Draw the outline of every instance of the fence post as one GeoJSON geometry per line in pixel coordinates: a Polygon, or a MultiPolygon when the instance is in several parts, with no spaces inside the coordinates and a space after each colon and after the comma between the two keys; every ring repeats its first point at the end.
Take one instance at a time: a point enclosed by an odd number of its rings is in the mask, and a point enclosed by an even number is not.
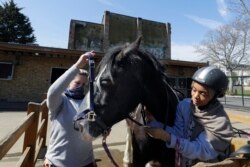
{"type": "Polygon", "coordinates": [[[25,151],[26,147],[30,147],[30,152],[29,156],[27,160],[27,165],[26,163],[25,167],[34,167],[35,165],[35,158],[36,144],[37,134],[39,118],[39,112],[40,106],[34,103],[30,102],[28,105],[27,115],[32,112],[34,112],[34,118],[31,125],[29,126],[25,132],[24,143],[23,147],[23,151],[25,151]]]}
{"type": "Polygon", "coordinates": [[[241,87],[242,101],[242,105],[244,108],[244,91],[243,84],[244,86],[243,80],[243,76],[241,76],[241,87]]]}
{"type": "Polygon", "coordinates": [[[42,121],[44,118],[45,122],[43,123],[45,123],[41,133],[40,137],[44,139],[42,144],[42,148],[44,148],[46,144],[47,131],[48,121],[48,109],[46,104],[46,100],[44,100],[41,105],[41,113],[42,111],[41,116],[42,121]]]}

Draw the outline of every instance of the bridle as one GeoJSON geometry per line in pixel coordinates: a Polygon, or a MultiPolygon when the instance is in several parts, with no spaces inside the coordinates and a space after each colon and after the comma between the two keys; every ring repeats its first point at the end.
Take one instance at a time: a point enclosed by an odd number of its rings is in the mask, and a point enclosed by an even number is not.
{"type": "Polygon", "coordinates": [[[85,110],[76,115],[76,116],[73,121],[74,127],[75,130],[79,131],[79,127],[77,123],[79,121],[83,119],[84,119],[90,122],[95,122],[102,130],[102,135],[105,136],[110,132],[110,127],[108,127],[100,117],[100,116],[97,115],[94,110],[94,87],[95,75],[94,77],[95,63],[93,57],[91,53],[88,53],[89,72],[89,97],[90,107],[85,110]]]}
{"type": "Polygon", "coordinates": [[[89,108],[83,111],[76,116],[73,121],[74,127],[75,130],[79,131],[79,126],[77,126],[77,122],[83,119],[84,119],[90,122],[95,122],[103,131],[102,133],[103,137],[102,141],[102,145],[107,155],[115,167],[119,167],[118,165],[113,158],[108,148],[106,141],[106,139],[109,134],[111,130],[111,128],[107,126],[104,122],[94,111],[94,79],[95,81],[94,73],[95,63],[93,57],[91,53],[88,54],[89,70],[89,94],[90,92],[89,98],[90,104],[89,108]]]}

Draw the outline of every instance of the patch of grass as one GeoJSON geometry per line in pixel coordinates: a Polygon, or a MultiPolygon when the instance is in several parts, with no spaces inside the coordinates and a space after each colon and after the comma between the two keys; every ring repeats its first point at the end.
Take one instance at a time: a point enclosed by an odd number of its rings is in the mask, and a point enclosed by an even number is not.
{"type": "MultiPolygon", "coordinates": [[[[245,90],[244,88],[243,93],[244,91],[244,96],[250,96],[250,90],[245,90]]],[[[239,89],[235,95],[240,95],[241,96],[242,95],[242,91],[240,90],[239,89]]]]}

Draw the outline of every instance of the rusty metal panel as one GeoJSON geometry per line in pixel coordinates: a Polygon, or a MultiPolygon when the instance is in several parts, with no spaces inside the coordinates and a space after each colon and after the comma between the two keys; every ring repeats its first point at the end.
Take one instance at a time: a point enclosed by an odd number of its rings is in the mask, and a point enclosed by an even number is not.
{"type": "Polygon", "coordinates": [[[137,18],[123,15],[113,13],[109,13],[109,37],[110,47],[123,44],[127,42],[133,42],[137,37],[137,18]]]}
{"type": "Polygon", "coordinates": [[[158,59],[170,59],[170,55],[168,55],[168,53],[167,49],[169,48],[170,44],[168,44],[168,37],[169,35],[167,31],[166,25],[167,24],[163,23],[152,21],[142,19],[141,21],[142,27],[143,45],[144,49],[151,53],[158,59]]]}
{"type": "Polygon", "coordinates": [[[102,52],[103,50],[103,39],[104,29],[102,24],[91,23],[89,22],[72,20],[71,23],[70,29],[69,44],[69,49],[73,49],[87,51],[94,50],[98,52],[102,52]]]}

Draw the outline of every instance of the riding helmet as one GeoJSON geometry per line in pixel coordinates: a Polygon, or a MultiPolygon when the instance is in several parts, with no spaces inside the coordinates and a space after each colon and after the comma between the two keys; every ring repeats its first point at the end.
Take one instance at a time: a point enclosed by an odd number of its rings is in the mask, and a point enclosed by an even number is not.
{"type": "Polygon", "coordinates": [[[213,66],[206,66],[208,67],[203,67],[197,70],[194,74],[192,78],[192,80],[201,84],[205,85],[210,88],[214,90],[216,93],[216,97],[222,97],[224,96],[228,86],[228,79],[224,72],[223,72],[219,69],[213,66]]]}

